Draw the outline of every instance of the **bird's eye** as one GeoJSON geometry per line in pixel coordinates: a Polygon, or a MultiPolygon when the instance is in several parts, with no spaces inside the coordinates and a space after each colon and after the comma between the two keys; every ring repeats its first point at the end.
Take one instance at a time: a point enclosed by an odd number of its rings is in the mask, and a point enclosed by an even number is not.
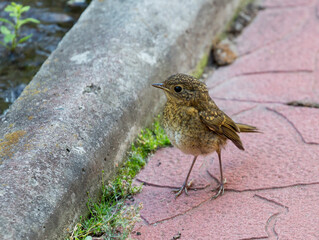
{"type": "Polygon", "coordinates": [[[182,87],[180,86],[175,86],[174,89],[175,92],[181,92],[182,91],[182,87]]]}

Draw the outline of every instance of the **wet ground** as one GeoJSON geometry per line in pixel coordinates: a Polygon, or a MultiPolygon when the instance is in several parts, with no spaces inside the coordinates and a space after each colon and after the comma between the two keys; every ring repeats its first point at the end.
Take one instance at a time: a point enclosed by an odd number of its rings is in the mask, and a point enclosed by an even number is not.
{"type": "MultiPolygon", "coordinates": [[[[24,25],[21,29],[21,36],[25,36],[31,33],[33,34],[32,38],[20,45],[15,53],[8,52],[4,47],[0,46],[0,115],[2,115],[20,94],[26,85],[30,82],[41,66],[42,64],[56,47],[66,32],[72,27],[88,4],[88,1],[75,4],[70,4],[65,0],[46,0],[42,1],[36,0],[24,0],[15,2],[30,6],[30,10],[22,15],[23,18],[31,17],[42,21],[38,25],[32,23],[24,25]]],[[[0,17],[12,20],[4,10],[4,9],[11,1],[0,1],[0,17]]],[[[3,41],[3,35],[0,34],[0,40],[3,41]]]]}

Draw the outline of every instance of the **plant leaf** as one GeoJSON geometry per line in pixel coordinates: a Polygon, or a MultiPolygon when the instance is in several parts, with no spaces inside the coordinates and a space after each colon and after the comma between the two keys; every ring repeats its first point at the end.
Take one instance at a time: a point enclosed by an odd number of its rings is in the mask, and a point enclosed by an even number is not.
{"type": "Polygon", "coordinates": [[[12,5],[8,5],[4,10],[6,12],[13,12],[14,11],[14,7],[12,5]]]}
{"type": "Polygon", "coordinates": [[[4,41],[6,43],[12,42],[15,36],[14,34],[7,34],[6,36],[5,34],[4,41]]]}
{"type": "Polygon", "coordinates": [[[5,26],[1,26],[0,30],[2,34],[6,36],[7,35],[11,34],[10,30],[6,27],[5,26]]]}
{"type": "Polygon", "coordinates": [[[2,18],[0,18],[0,21],[7,23],[13,26],[14,28],[14,23],[9,20],[2,18]]]}
{"type": "Polygon", "coordinates": [[[30,7],[31,6],[24,6],[23,8],[22,6],[21,13],[28,11],[29,11],[30,7]]]}
{"type": "Polygon", "coordinates": [[[11,17],[17,17],[19,15],[15,12],[12,12],[8,15],[11,17]]]}
{"type": "Polygon", "coordinates": [[[17,25],[18,29],[19,28],[23,25],[27,23],[32,22],[37,24],[41,22],[40,21],[36,19],[32,18],[27,18],[25,19],[24,19],[20,21],[19,22],[17,25]]]}
{"type": "Polygon", "coordinates": [[[31,35],[33,34],[30,34],[22,38],[18,41],[18,45],[20,43],[22,43],[26,41],[33,36],[31,35]]]}

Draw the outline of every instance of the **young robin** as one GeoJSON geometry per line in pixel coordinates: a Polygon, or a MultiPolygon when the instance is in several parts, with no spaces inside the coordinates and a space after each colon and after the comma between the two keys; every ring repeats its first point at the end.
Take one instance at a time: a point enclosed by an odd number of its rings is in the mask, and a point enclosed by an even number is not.
{"type": "Polygon", "coordinates": [[[172,144],[178,148],[183,152],[194,156],[193,161],[186,178],[181,188],[177,190],[176,197],[178,197],[184,190],[187,195],[188,181],[189,177],[196,160],[199,155],[205,155],[216,151],[218,155],[219,161],[221,180],[219,186],[215,189],[216,193],[212,198],[216,198],[224,193],[224,183],[221,156],[221,150],[226,144],[227,140],[231,140],[240,150],[245,150],[238,134],[239,132],[259,132],[256,127],[234,122],[231,118],[218,108],[214,101],[210,98],[206,84],[189,75],[183,74],[176,74],[171,76],[162,83],[158,83],[151,85],[163,90],[167,98],[164,110],[162,121],[163,126],[172,144]]]}

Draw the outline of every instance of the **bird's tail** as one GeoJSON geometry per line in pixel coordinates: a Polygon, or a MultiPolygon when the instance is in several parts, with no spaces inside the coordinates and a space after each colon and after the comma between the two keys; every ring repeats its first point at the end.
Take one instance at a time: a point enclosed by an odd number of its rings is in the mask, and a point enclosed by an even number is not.
{"type": "Polygon", "coordinates": [[[238,123],[236,123],[236,126],[239,128],[240,132],[255,132],[259,133],[257,132],[261,133],[260,132],[256,127],[244,124],[238,123]]]}

